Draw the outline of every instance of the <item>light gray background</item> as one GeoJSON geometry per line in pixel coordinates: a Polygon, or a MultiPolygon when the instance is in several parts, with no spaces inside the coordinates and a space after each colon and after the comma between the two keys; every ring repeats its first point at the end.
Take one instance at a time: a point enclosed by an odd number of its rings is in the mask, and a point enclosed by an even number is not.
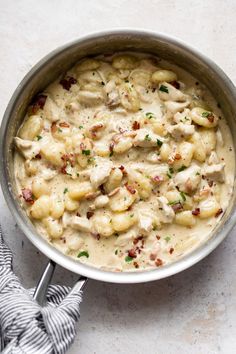
{"type": "MultiPolygon", "coordinates": [[[[85,291],[84,300],[81,306],[81,317],[77,338],[69,353],[90,354],[126,353],[134,354],[213,354],[217,353],[232,354],[236,352],[236,304],[235,229],[223,243],[223,244],[205,260],[188,270],[168,279],[147,284],[133,285],[114,285],[90,281],[85,291]]],[[[196,1],[184,0],[144,0],[140,1],[128,0],[102,0],[98,1],[66,0],[41,0],[37,1],[23,0],[0,0],[0,113],[1,117],[15,88],[26,73],[40,58],[56,47],[89,32],[117,27],[145,28],[163,32],[176,36],[194,46],[219,64],[236,84],[236,1],[200,0],[196,1]]],[[[14,253],[14,269],[26,286],[34,286],[47,260],[28,241],[16,226],[1,193],[0,198],[0,221],[6,238],[14,253]]],[[[77,278],[71,273],[58,268],[57,273],[57,281],[71,284],[77,278]]]]}

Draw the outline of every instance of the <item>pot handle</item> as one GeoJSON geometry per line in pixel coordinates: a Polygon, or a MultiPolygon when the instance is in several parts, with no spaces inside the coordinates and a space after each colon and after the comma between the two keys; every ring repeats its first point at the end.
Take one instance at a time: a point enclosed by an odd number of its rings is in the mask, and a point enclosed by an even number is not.
{"type": "MultiPolygon", "coordinates": [[[[46,295],[48,287],[50,283],[55,270],[56,264],[54,261],[50,260],[49,261],[41,276],[41,277],[36,287],[33,297],[39,304],[39,305],[44,306],[46,302],[46,295]]],[[[86,284],[88,279],[84,276],[80,276],[78,280],[71,290],[71,292],[80,291],[78,290],[83,290],[86,284]]]]}

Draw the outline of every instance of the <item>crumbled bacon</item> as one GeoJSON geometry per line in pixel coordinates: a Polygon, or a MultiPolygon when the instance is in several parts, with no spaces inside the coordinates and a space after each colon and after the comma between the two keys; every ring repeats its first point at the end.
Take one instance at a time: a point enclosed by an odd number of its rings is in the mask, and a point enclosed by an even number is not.
{"type": "Polygon", "coordinates": [[[179,202],[177,203],[176,203],[172,205],[171,205],[173,210],[176,212],[182,210],[183,209],[183,205],[179,202]]]}
{"type": "Polygon", "coordinates": [[[133,248],[134,249],[130,249],[128,252],[129,257],[134,258],[138,257],[137,256],[136,252],[137,250],[133,248]]]}
{"type": "Polygon", "coordinates": [[[53,122],[51,125],[51,133],[54,134],[57,130],[57,126],[56,122],[53,122]]]}
{"type": "Polygon", "coordinates": [[[158,184],[162,182],[164,179],[162,176],[157,176],[159,175],[152,177],[152,181],[158,184]]]}
{"type": "Polygon", "coordinates": [[[125,186],[128,191],[132,194],[135,194],[136,192],[135,188],[133,188],[130,184],[129,186],[126,182],[125,185],[125,186]]]}
{"type": "Polygon", "coordinates": [[[69,91],[72,85],[76,84],[77,82],[78,81],[74,78],[69,76],[66,78],[64,78],[60,80],[60,83],[65,90],[69,91]]]}
{"type": "Polygon", "coordinates": [[[136,121],[134,121],[132,125],[132,129],[135,130],[141,129],[140,128],[140,123],[136,121]]]}
{"type": "Polygon", "coordinates": [[[156,254],[152,253],[150,255],[150,260],[153,261],[156,259],[156,254]]]}
{"type": "Polygon", "coordinates": [[[23,188],[22,191],[22,195],[24,199],[27,203],[32,204],[34,203],[33,195],[31,190],[27,188],[23,188]]]}
{"type": "Polygon", "coordinates": [[[182,158],[181,154],[177,153],[175,155],[175,160],[180,160],[182,158]]]}
{"type": "Polygon", "coordinates": [[[175,81],[172,81],[169,83],[177,89],[180,89],[180,85],[178,81],[174,80],[175,81]]]}
{"type": "Polygon", "coordinates": [[[61,159],[67,164],[67,162],[70,163],[70,164],[73,168],[75,165],[75,158],[74,154],[70,153],[68,154],[66,154],[62,155],[61,159]]]}
{"type": "Polygon", "coordinates": [[[215,217],[217,217],[223,213],[223,209],[221,208],[219,209],[218,210],[215,215],[215,217]]]}
{"type": "Polygon", "coordinates": [[[209,188],[210,187],[214,186],[213,185],[213,181],[208,181],[209,188]]]}
{"type": "Polygon", "coordinates": [[[37,95],[34,99],[32,103],[31,109],[31,113],[34,114],[36,114],[37,113],[39,109],[43,109],[44,106],[46,102],[47,96],[42,94],[38,94],[40,95],[37,95]]]}
{"type": "Polygon", "coordinates": [[[212,124],[214,121],[214,115],[212,113],[208,115],[207,118],[212,124]]]}
{"type": "Polygon", "coordinates": [[[115,145],[114,142],[111,142],[109,145],[109,149],[110,153],[113,153],[114,145],[115,145]]]}
{"type": "Polygon", "coordinates": [[[59,123],[60,128],[61,127],[65,127],[68,128],[71,126],[66,122],[63,122],[59,123]]]}
{"type": "Polygon", "coordinates": [[[139,236],[133,240],[133,244],[136,245],[138,242],[143,240],[143,236],[139,236]]]}
{"type": "Polygon", "coordinates": [[[162,266],[163,265],[163,261],[162,260],[158,258],[158,260],[157,258],[155,262],[156,266],[162,266]]]}
{"type": "Polygon", "coordinates": [[[158,235],[156,235],[157,240],[160,240],[161,237],[158,235]]]}
{"type": "Polygon", "coordinates": [[[77,211],[76,216],[80,216],[79,217],[82,215],[78,212],[77,211]]]}
{"type": "Polygon", "coordinates": [[[122,164],[119,168],[125,177],[127,174],[127,173],[124,166],[122,164]]]}
{"type": "Polygon", "coordinates": [[[90,211],[88,211],[87,214],[86,214],[88,219],[90,219],[94,214],[94,212],[90,211]]]}
{"type": "Polygon", "coordinates": [[[192,215],[197,216],[200,214],[200,208],[194,208],[196,209],[192,211],[192,215]]]}
{"type": "Polygon", "coordinates": [[[133,263],[135,268],[139,268],[139,264],[135,261],[133,263]]]}
{"type": "Polygon", "coordinates": [[[170,255],[171,254],[174,252],[174,248],[172,246],[169,251],[170,255]]]}
{"type": "Polygon", "coordinates": [[[37,159],[41,159],[42,157],[40,153],[36,154],[38,155],[35,155],[36,160],[37,159]]]}

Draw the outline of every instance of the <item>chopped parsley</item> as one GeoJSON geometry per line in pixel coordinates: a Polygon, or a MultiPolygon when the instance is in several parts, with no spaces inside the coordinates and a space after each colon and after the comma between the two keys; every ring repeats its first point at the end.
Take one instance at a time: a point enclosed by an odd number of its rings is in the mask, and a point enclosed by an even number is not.
{"type": "Polygon", "coordinates": [[[166,85],[162,85],[159,87],[159,91],[166,92],[164,93],[169,93],[168,87],[164,86],[166,85]]]}
{"type": "Polygon", "coordinates": [[[167,176],[171,179],[174,172],[174,169],[171,167],[170,166],[168,173],[167,171],[167,176]]]}
{"type": "Polygon", "coordinates": [[[90,155],[90,150],[82,150],[82,154],[87,156],[90,155]]]}
{"type": "Polygon", "coordinates": [[[83,129],[84,128],[81,124],[79,127],[79,129],[83,129]]]}
{"type": "Polygon", "coordinates": [[[65,188],[63,192],[65,195],[68,191],[68,188],[65,188]]]}
{"type": "Polygon", "coordinates": [[[176,201],[172,201],[168,202],[168,205],[174,205],[180,203],[180,200],[174,200],[176,201]]]}
{"type": "Polygon", "coordinates": [[[132,214],[131,213],[130,218],[134,217],[134,214],[132,214]]]}
{"type": "Polygon", "coordinates": [[[77,256],[77,258],[84,257],[85,257],[89,258],[89,253],[87,251],[84,251],[80,252],[77,256]]]}
{"type": "Polygon", "coordinates": [[[168,242],[172,239],[170,238],[172,237],[168,236],[164,238],[166,242],[168,242]]]}
{"type": "Polygon", "coordinates": [[[125,261],[129,263],[129,262],[133,261],[133,258],[129,256],[126,256],[125,259],[125,261]]]}
{"type": "Polygon", "coordinates": [[[208,118],[212,113],[207,111],[206,111],[202,113],[202,117],[208,118]]]}
{"type": "Polygon", "coordinates": [[[116,249],[115,251],[115,255],[117,255],[118,254],[118,250],[116,249]]]}
{"type": "Polygon", "coordinates": [[[161,140],[157,139],[157,146],[161,147],[163,143],[161,140]]]}
{"type": "Polygon", "coordinates": [[[186,169],[187,167],[184,165],[182,165],[178,170],[178,172],[180,172],[186,169]]]}
{"type": "Polygon", "coordinates": [[[185,202],[186,200],[186,196],[184,192],[182,191],[180,191],[180,195],[183,201],[185,202]]]}
{"type": "Polygon", "coordinates": [[[58,130],[57,128],[58,132],[60,132],[61,134],[62,130],[63,129],[58,128],[58,130]]]}
{"type": "Polygon", "coordinates": [[[114,153],[114,151],[112,150],[109,155],[109,157],[112,157],[114,153]]]}
{"type": "Polygon", "coordinates": [[[154,118],[155,117],[153,113],[151,112],[147,112],[146,115],[147,118],[150,119],[154,118]]]}
{"type": "Polygon", "coordinates": [[[102,80],[101,85],[103,85],[104,87],[105,84],[102,80]]]}
{"type": "Polygon", "coordinates": [[[148,133],[145,137],[145,141],[151,141],[151,138],[148,133]]]}
{"type": "Polygon", "coordinates": [[[42,136],[38,135],[36,136],[38,141],[42,139],[42,136]]]}
{"type": "Polygon", "coordinates": [[[95,160],[95,158],[93,157],[91,157],[87,159],[88,164],[90,164],[94,162],[95,160]]]}
{"type": "Polygon", "coordinates": [[[200,175],[200,173],[198,172],[196,172],[196,175],[200,175]]]}

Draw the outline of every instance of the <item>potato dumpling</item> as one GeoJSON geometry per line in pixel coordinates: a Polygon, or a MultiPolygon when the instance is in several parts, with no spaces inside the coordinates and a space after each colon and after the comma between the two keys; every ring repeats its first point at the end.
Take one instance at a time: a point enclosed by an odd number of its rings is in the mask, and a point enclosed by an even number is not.
{"type": "Polygon", "coordinates": [[[31,116],[25,121],[24,122],[20,129],[18,134],[20,138],[27,140],[34,140],[40,133],[42,129],[43,125],[43,121],[41,117],[37,115],[32,115],[34,116],[31,116]]]}
{"type": "Polygon", "coordinates": [[[114,57],[112,62],[112,66],[116,69],[126,70],[130,70],[134,69],[138,66],[138,62],[136,58],[134,56],[130,55],[118,55],[114,57]]]}
{"type": "Polygon", "coordinates": [[[78,64],[77,64],[76,68],[77,72],[83,72],[89,70],[95,70],[99,68],[100,64],[100,62],[98,60],[90,58],[82,61],[78,64]]]}
{"type": "Polygon", "coordinates": [[[64,144],[54,142],[50,142],[42,146],[40,151],[43,157],[49,162],[53,165],[58,166],[62,166],[63,164],[62,156],[66,153],[64,146],[64,144]]]}
{"type": "Polygon", "coordinates": [[[134,112],[138,111],[140,107],[140,103],[137,91],[135,89],[130,83],[125,83],[119,86],[119,93],[121,101],[122,106],[127,110],[133,112],[134,112]]]}
{"type": "Polygon", "coordinates": [[[192,227],[193,226],[196,224],[196,219],[193,215],[191,211],[184,211],[177,213],[175,217],[175,223],[176,223],[180,225],[192,227]]]}
{"type": "Polygon", "coordinates": [[[32,192],[35,197],[38,198],[43,195],[48,195],[50,192],[50,187],[48,182],[47,182],[43,179],[39,177],[35,177],[33,180],[32,185],[32,192]]]}
{"type": "Polygon", "coordinates": [[[116,188],[120,186],[123,176],[123,175],[122,171],[118,168],[113,168],[115,169],[112,169],[107,181],[104,185],[106,192],[109,193],[115,189],[116,188]]]}
{"type": "Polygon", "coordinates": [[[110,197],[109,205],[112,211],[117,212],[123,211],[128,209],[135,201],[137,197],[137,191],[131,187],[129,188],[132,188],[130,192],[126,187],[121,187],[117,192],[117,193],[110,197]]]}
{"type": "Polygon", "coordinates": [[[151,79],[153,83],[166,82],[170,82],[175,81],[177,80],[177,76],[173,71],[167,70],[161,69],[163,70],[158,70],[153,73],[151,79]]]}
{"type": "Polygon", "coordinates": [[[64,202],[59,196],[55,195],[51,197],[51,213],[50,211],[51,216],[55,219],[58,219],[63,215],[65,208],[64,202]]]}
{"type": "Polygon", "coordinates": [[[99,213],[94,215],[91,219],[92,223],[93,232],[98,233],[100,236],[107,237],[111,236],[114,232],[114,230],[112,226],[112,220],[111,215],[112,214],[103,212],[104,213],[99,213]]]}
{"type": "Polygon", "coordinates": [[[79,182],[79,183],[73,186],[71,186],[68,192],[69,197],[76,200],[79,200],[83,198],[88,194],[92,192],[93,192],[93,190],[92,186],[90,182],[79,182]]]}
{"type": "Polygon", "coordinates": [[[196,107],[191,110],[190,115],[193,122],[200,126],[207,128],[213,128],[217,126],[219,118],[212,112],[204,110],[204,109],[200,107],[196,107]]]}
{"type": "Polygon", "coordinates": [[[210,197],[200,202],[198,207],[200,208],[200,212],[199,217],[202,219],[211,217],[216,215],[217,212],[220,208],[220,206],[216,199],[214,197],[210,197]]]}
{"type": "Polygon", "coordinates": [[[46,195],[42,195],[37,199],[31,207],[30,210],[30,216],[31,216],[36,219],[42,219],[48,217],[51,209],[51,201],[50,197],[46,195]]]}
{"type": "Polygon", "coordinates": [[[48,218],[43,220],[43,222],[46,227],[47,231],[49,235],[52,239],[59,239],[62,235],[63,231],[63,227],[61,223],[57,220],[54,219],[50,217],[48,218]]]}
{"type": "Polygon", "coordinates": [[[137,222],[137,217],[134,213],[130,212],[122,212],[124,213],[120,213],[113,215],[112,220],[112,225],[113,229],[117,232],[122,232],[128,229],[132,226],[137,222]]]}

